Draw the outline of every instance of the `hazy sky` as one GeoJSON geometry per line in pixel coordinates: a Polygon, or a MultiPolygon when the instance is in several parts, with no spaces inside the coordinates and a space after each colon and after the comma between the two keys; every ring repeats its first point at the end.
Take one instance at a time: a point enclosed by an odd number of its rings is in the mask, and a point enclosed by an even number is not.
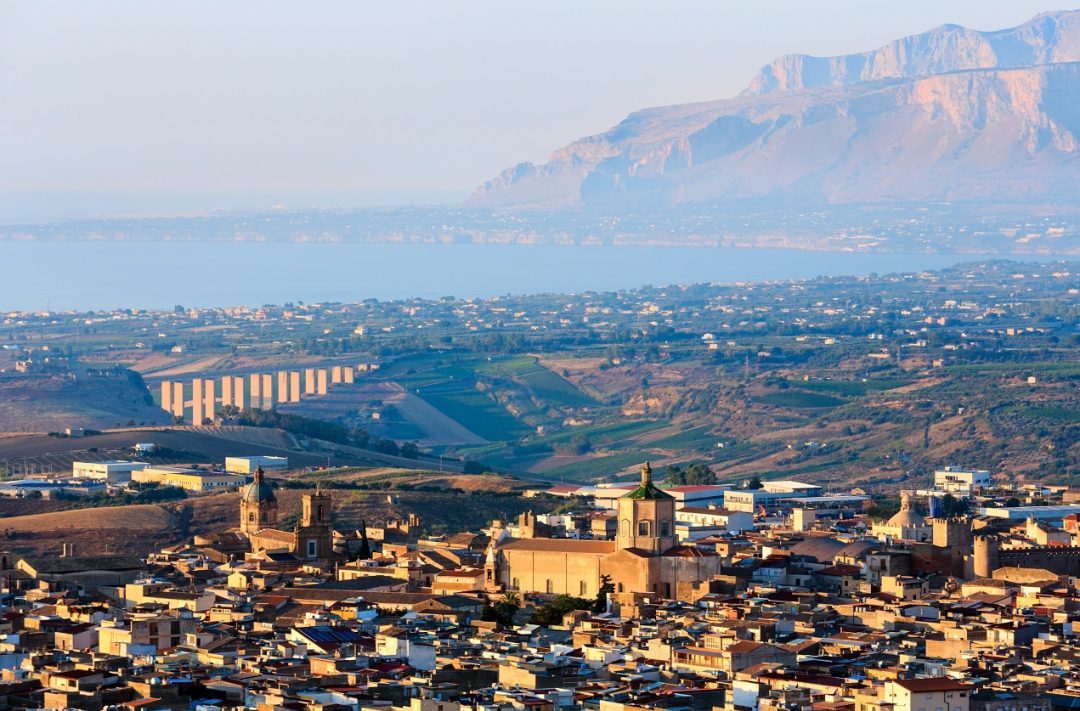
{"type": "Polygon", "coordinates": [[[155,204],[212,207],[244,194],[290,202],[359,203],[433,191],[467,191],[503,168],[523,160],[542,161],[553,148],[612,126],[630,111],[647,106],[730,97],[742,89],[759,67],[784,53],[836,54],[871,49],[899,36],[951,22],[988,30],[1019,24],[1042,10],[1078,7],[1076,2],[1052,7],[1026,0],[673,1],[601,0],[467,1],[173,0],[0,2],[0,217],[41,209],[40,192],[91,193],[76,209],[107,211],[122,204],[100,194],[117,193],[162,196],[155,204]]]}

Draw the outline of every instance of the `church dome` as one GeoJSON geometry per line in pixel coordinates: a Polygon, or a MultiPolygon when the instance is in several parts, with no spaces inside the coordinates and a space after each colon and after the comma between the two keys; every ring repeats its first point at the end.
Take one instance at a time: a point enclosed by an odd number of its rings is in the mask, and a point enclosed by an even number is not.
{"type": "Polygon", "coordinates": [[[256,471],[254,476],[254,480],[243,489],[241,502],[250,503],[272,503],[276,504],[276,497],[271,486],[263,479],[263,471],[260,466],[256,471]]]}
{"type": "Polygon", "coordinates": [[[648,461],[642,466],[640,483],[639,487],[629,493],[625,494],[623,498],[629,499],[648,500],[666,500],[675,499],[672,495],[660,489],[653,483],[651,466],[648,461]]]}
{"type": "Polygon", "coordinates": [[[925,519],[911,505],[910,496],[905,493],[902,497],[901,509],[889,519],[886,526],[895,527],[915,527],[925,525],[925,519]]]}

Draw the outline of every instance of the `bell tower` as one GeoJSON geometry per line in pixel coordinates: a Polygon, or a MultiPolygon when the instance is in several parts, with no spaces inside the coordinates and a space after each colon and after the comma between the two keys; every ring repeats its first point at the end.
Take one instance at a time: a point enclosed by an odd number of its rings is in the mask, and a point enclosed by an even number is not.
{"type": "Polygon", "coordinates": [[[633,548],[655,554],[660,554],[676,545],[674,526],[675,520],[675,498],[671,495],[655,486],[652,480],[651,465],[647,461],[642,467],[639,487],[618,500],[618,519],[617,548],[624,549],[633,548]]]}
{"type": "Polygon", "coordinates": [[[319,488],[315,492],[303,495],[301,521],[295,532],[296,540],[295,553],[297,557],[311,559],[324,559],[333,557],[332,499],[330,494],[319,488]]]}
{"type": "Polygon", "coordinates": [[[304,495],[302,507],[302,526],[307,527],[324,525],[329,526],[332,518],[332,497],[320,488],[314,493],[304,495]]]}

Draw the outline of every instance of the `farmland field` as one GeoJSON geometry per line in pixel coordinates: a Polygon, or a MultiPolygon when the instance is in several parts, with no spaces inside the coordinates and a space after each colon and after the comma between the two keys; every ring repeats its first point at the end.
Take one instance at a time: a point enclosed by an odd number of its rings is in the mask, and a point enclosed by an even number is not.
{"type": "Polygon", "coordinates": [[[467,386],[454,384],[432,386],[419,390],[419,396],[434,407],[481,437],[491,440],[504,440],[513,439],[527,432],[526,428],[495,402],[479,391],[467,386]]]}
{"type": "Polygon", "coordinates": [[[542,473],[547,477],[553,479],[562,479],[581,482],[610,477],[625,469],[638,465],[650,458],[651,452],[633,451],[590,458],[582,461],[549,469],[542,473]]]}
{"type": "Polygon", "coordinates": [[[854,380],[850,381],[838,380],[826,380],[796,381],[793,385],[797,384],[798,389],[824,392],[844,396],[858,397],[873,391],[885,391],[911,384],[911,380],[893,379],[877,379],[875,380],[854,380]]]}
{"type": "Polygon", "coordinates": [[[821,408],[834,407],[844,404],[845,400],[829,395],[798,390],[779,390],[754,397],[753,400],[760,403],[779,407],[796,408],[821,408]]]}
{"type": "Polygon", "coordinates": [[[559,407],[578,407],[596,405],[595,401],[583,393],[571,383],[555,373],[539,364],[538,358],[532,356],[519,356],[496,360],[479,366],[477,372],[511,376],[525,386],[535,398],[550,406],[559,407]]]}

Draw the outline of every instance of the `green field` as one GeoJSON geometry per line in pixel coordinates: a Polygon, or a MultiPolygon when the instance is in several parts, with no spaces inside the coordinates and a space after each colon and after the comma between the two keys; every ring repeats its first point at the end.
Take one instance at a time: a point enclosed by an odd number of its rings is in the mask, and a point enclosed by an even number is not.
{"type": "Polygon", "coordinates": [[[529,428],[518,421],[498,404],[468,383],[437,385],[418,389],[417,394],[434,407],[478,435],[490,440],[512,440],[528,433],[529,428]]]}
{"type": "Polygon", "coordinates": [[[627,468],[642,463],[650,458],[652,453],[645,451],[633,451],[598,457],[549,469],[543,471],[543,476],[554,479],[564,479],[574,481],[586,481],[603,477],[610,477],[627,468]]]}
{"type": "Polygon", "coordinates": [[[910,384],[911,380],[895,379],[878,379],[862,381],[824,380],[793,381],[792,384],[803,390],[830,393],[842,396],[855,397],[862,396],[870,392],[890,390],[910,384]]]}
{"type": "Polygon", "coordinates": [[[1026,415],[1059,422],[1070,423],[1080,422],[1080,410],[1062,407],[1044,406],[1030,406],[1032,407],[1021,408],[1017,410],[1018,414],[1026,415]]]}
{"type": "Polygon", "coordinates": [[[829,408],[844,404],[844,400],[830,395],[799,390],[780,390],[751,398],[756,402],[774,406],[800,409],[805,408],[829,408]]]}
{"type": "Polygon", "coordinates": [[[583,435],[595,444],[609,445],[616,442],[642,434],[646,432],[666,426],[662,421],[643,420],[636,421],[595,424],[564,430],[534,439],[534,443],[555,445],[567,442],[577,435],[583,435]]]}
{"type": "Polygon", "coordinates": [[[1028,363],[1004,362],[978,363],[948,366],[947,371],[954,373],[969,373],[990,372],[1006,374],[1012,373],[1016,375],[1035,374],[1036,376],[1053,374],[1061,377],[1080,375],[1080,364],[1068,362],[1045,361],[1028,363]]]}
{"type": "Polygon", "coordinates": [[[702,426],[685,430],[676,434],[650,442],[649,446],[661,449],[703,450],[715,448],[717,442],[723,439],[720,435],[710,433],[710,427],[702,426]]]}
{"type": "Polygon", "coordinates": [[[595,401],[580,391],[571,383],[555,373],[540,365],[536,357],[525,355],[508,358],[502,358],[479,364],[476,369],[478,373],[512,378],[523,385],[535,399],[554,407],[580,407],[596,405],[595,401]]]}

